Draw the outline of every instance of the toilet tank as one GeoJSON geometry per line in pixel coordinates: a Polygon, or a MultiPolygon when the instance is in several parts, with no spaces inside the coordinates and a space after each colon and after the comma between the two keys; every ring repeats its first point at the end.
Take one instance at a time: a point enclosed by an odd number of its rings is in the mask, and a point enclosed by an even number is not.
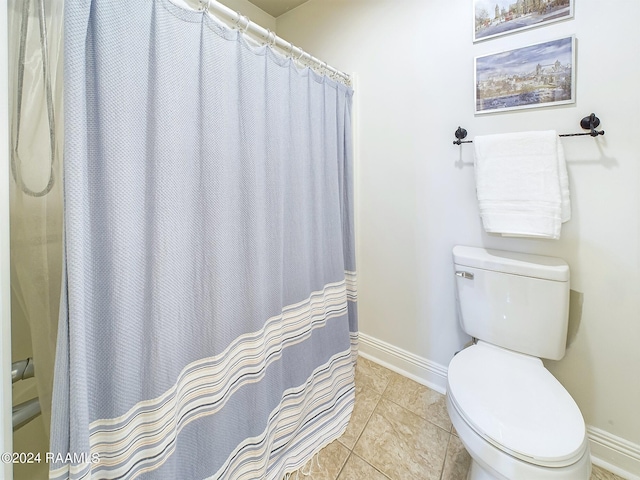
{"type": "Polygon", "coordinates": [[[456,285],[456,298],[459,308],[461,325],[464,331],[473,337],[504,348],[538,357],[556,360],[561,359],[565,354],[568,320],[570,271],[566,262],[559,258],[455,245],[453,251],[456,285]]]}

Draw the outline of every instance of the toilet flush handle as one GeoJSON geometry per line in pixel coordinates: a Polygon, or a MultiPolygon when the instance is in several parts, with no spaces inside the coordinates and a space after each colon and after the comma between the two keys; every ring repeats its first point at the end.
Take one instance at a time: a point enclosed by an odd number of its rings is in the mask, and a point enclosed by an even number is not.
{"type": "Polygon", "coordinates": [[[474,274],[469,272],[463,271],[457,271],[456,270],[455,275],[466,279],[473,280],[474,278],[474,274]]]}

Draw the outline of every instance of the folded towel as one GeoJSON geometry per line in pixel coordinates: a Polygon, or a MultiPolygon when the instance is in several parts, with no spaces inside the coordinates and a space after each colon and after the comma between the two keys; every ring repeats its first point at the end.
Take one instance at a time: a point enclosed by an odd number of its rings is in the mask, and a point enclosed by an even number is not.
{"type": "Polygon", "coordinates": [[[483,136],[477,136],[474,140],[476,185],[481,217],[486,231],[511,236],[526,236],[556,239],[560,237],[561,224],[569,219],[571,215],[567,169],[561,144],[555,131],[543,131],[483,136]]]}
{"type": "Polygon", "coordinates": [[[558,166],[562,206],[561,204],[562,216],[562,224],[571,219],[571,209],[569,185],[567,166],[561,141],[556,137],[557,148],[558,166]]]}

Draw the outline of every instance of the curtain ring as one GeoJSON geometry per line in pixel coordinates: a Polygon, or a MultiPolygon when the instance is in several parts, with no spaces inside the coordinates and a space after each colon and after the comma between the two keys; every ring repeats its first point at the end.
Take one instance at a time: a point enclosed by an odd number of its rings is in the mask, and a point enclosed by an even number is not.
{"type": "Polygon", "coordinates": [[[238,11],[236,11],[237,17],[236,21],[234,23],[234,27],[236,30],[240,30],[240,23],[242,16],[242,14],[238,11]]]}
{"type": "Polygon", "coordinates": [[[289,51],[289,58],[293,59],[294,57],[294,50],[295,46],[291,43],[288,45],[290,46],[289,51]]]}
{"type": "Polygon", "coordinates": [[[300,54],[297,58],[296,61],[301,62],[301,60],[305,54],[304,50],[301,47],[300,50],[300,54]]]}
{"type": "Polygon", "coordinates": [[[267,33],[266,44],[273,48],[275,47],[276,39],[276,34],[269,29],[267,29],[267,33]],[[273,35],[273,39],[271,39],[271,35],[273,35]]]}
{"type": "Polygon", "coordinates": [[[249,31],[248,30],[251,23],[250,19],[247,16],[243,15],[238,11],[236,11],[238,17],[234,25],[237,29],[239,31],[240,31],[245,34],[249,31]],[[242,19],[246,19],[246,25],[242,26],[242,19]]]}

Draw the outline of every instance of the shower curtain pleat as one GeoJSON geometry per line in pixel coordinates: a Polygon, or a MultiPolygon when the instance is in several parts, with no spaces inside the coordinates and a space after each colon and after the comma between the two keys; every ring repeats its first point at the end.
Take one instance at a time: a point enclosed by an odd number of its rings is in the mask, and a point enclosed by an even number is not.
{"type": "Polygon", "coordinates": [[[357,328],[353,218],[351,126],[352,90],[251,42],[204,13],[179,8],[167,0],[128,2],[73,0],[65,5],[65,270],[55,374],[51,450],[56,454],[49,478],[250,479],[280,479],[344,432],[353,408],[357,328]]]}

